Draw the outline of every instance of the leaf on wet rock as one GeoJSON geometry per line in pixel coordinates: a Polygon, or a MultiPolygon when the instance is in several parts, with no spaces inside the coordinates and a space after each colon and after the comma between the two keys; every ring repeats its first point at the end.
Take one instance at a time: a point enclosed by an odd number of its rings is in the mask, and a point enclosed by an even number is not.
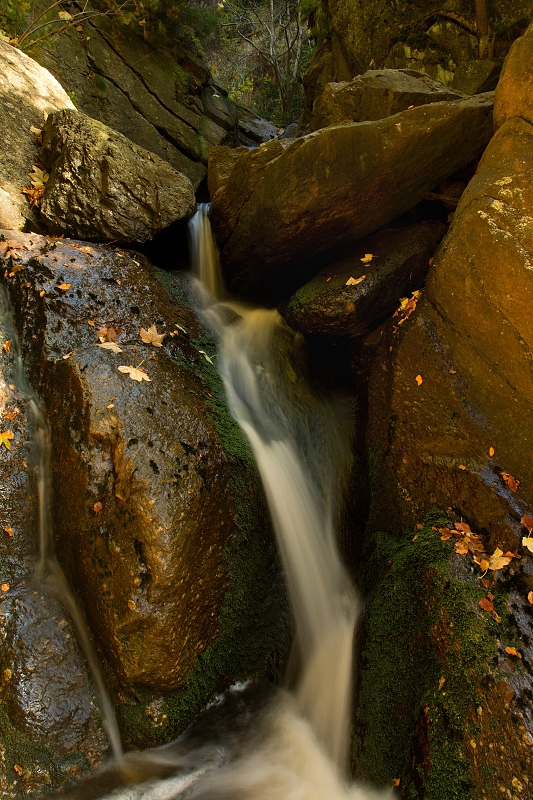
{"type": "Polygon", "coordinates": [[[102,510],[103,506],[101,502],[99,501],[97,501],[93,506],[93,510],[95,513],[99,513],[102,510]]]}
{"type": "Polygon", "coordinates": [[[527,528],[529,532],[533,530],[533,519],[530,515],[526,514],[524,514],[521,519],[520,521],[522,526],[527,528]]]}
{"type": "Polygon", "coordinates": [[[11,348],[11,340],[9,339],[4,342],[3,347],[4,352],[8,353],[9,355],[11,348]]]}
{"type": "Polygon", "coordinates": [[[140,332],[140,337],[144,343],[151,344],[156,347],[161,347],[165,334],[158,334],[155,324],[147,330],[141,327],[140,332]]]}
{"type": "Polygon", "coordinates": [[[533,605],[533,591],[530,591],[527,596],[529,603],[533,605]]]}
{"type": "Polygon", "coordinates": [[[66,292],[67,290],[71,288],[72,284],[68,283],[63,283],[59,284],[58,287],[56,287],[66,292]]]}
{"type": "Polygon", "coordinates": [[[419,387],[423,382],[423,379],[421,375],[417,375],[415,379],[419,387]]]}
{"type": "Polygon", "coordinates": [[[3,444],[9,451],[11,448],[10,441],[14,439],[14,434],[10,429],[1,433],[0,434],[0,448],[3,444]]]}
{"type": "MultiPolygon", "coordinates": [[[[210,356],[204,351],[202,350],[197,351],[204,356],[205,360],[209,363],[214,366],[214,362],[210,356]]],[[[213,357],[213,358],[216,357],[216,353],[213,357]]]]}
{"type": "Polygon", "coordinates": [[[4,531],[11,537],[14,535],[14,531],[12,527],[9,525],[8,525],[4,527],[4,531]]]}
{"type": "Polygon", "coordinates": [[[505,472],[501,472],[501,475],[504,481],[512,492],[516,492],[520,484],[520,481],[516,480],[513,476],[505,472]]]}
{"type": "Polygon", "coordinates": [[[487,598],[481,598],[478,603],[479,608],[490,613],[494,612],[495,610],[493,603],[487,598]]]}
{"type": "Polygon", "coordinates": [[[522,658],[522,654],[514,647],[505,647],[505,652],[510,655],[517,657],[521,659],[522,658]]]}
{"type": "Polygon", "coordinates": [[[504,556],[503,552],[500,548],[496,548],[494,552],[489,559],[489,569],[493,571],[497,571],[508,565],[512,559],[512,557],[504,556]]]}
{"type": "Polygon", "coordinates": [[[118,371],[129,375],[130,378],[138,382],[146,381],[151,382],[151,380],[145,371],[138,367],[134,367],[131,365],[127,366],[119,366],[118,371]]]}
{"type": "Polygon", "coordinates": [[[361,258],[360,257],[360,261],[366,264],[371,262],[374,257],[374,255],[372,254],[365,254],[365,256],[361,258]]]}
{"type": "Polygon", "coordinates": [[[108,342],[103,342],[96,345],[103,349],[109,350],[117,354],[124,352],[115,342],[111,341],[106,341],[108,342]]]}
{"type": "Polygon", "coordinates": [[[523,537],[522,540],[522,545],[528,549],[529,551],[533,553],[533,537],[523,537]]]}
{"type": "Polygon", "coordinates": [[[366,275],[364,275],[360,277],[356,279],[357,278],[350,277],[346,283],[347,286],[356,285],[357,285],[363,281],[366,277],[366,275]]]}

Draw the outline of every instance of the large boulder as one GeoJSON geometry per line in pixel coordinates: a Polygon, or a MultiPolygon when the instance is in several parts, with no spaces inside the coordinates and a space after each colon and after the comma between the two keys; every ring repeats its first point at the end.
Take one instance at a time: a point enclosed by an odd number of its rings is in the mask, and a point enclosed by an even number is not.
{"type": "Polygon", "coordinates": [[[459,91],[455,91],[432,79],[426,74],[413,70],[370,70],[348,82],[332,83],[327,84],[324,91],[315,101],[309,127],[312,130],[349,120],[357,122],[382,119],[415,106],[447,100],[461,99],[464,95],[459,91]]]}
{"type": "Polygon", "coordinates": [[[326,260],[343,257],[358,240],[375,231],[415,205],[434,186],[470,161],[484,149],[492,133],[492,102],[490,96],[481,96],[420,106],[378,121],[331,126],[299,139],[268,143],[241,157],[234,168],[226,185],[217,194],[211,209],[211,218],[221,251],[228,287],[232,292],[251,295],[261,293],[277,298],[293,291],[321,268],[326,260]]]}
{"type": "Polygon", "coordinates": [[[240,147],[234,148],[223,146],[212,147],[209,152],[208,169],[208,189],[211,200],[218,190],[227,183],[232,170],[239,158],[249,150],[246,146],[242,145],[240,147]]]}
{"type": "Polygon", "coordinates": [[[422,286],[428,267],[428,262],[437,244],[447,230],[443,223],[421,223],[404,228],[385,228],[358,244],[348,258],[330,265],[297,291],[280,310],[288,324],[303,333],[339,336],[361,336],[374,328],[395,310],[401,297],[418,289],[422,286]]]}
{"type": "Polygon", "coordinates": [[[41,158],[50,174],[43,197],[40,210],[50,232],[57,234],[78,235],[90,240],[140,243],[150,240],[164,228],[191,214],[196,205],[191,181],[157,156],[134,144],[121,134],[75,110],[64,110],[49,115],[43,130],[43,142],[41,158]]]}
{"type": "Polygon", "coordinates": [[[524,34],[513,45],[505,61],[500,80],[495,96],[494,118],[495,128],[499,127],[512,117],[521,117],[533,124],[533,25],[530,25],[524,34]]]}
{"type": "MultiPolygon", "coordinates": [[[[283,592],[259,480],[250,452],[224,404],[221,382],[214,366],[215,346],[185,303],[186,291],[180,289],[181,303],[163,287],[152,267],[143,257],[69,240],[27,236],[22,241],[29,249],[17,252],[16,267],[7,278],[32,379],[44,399],[53,435],[54,515],[58,555],[83,602],[90,626],[121,687],[121,717],[126,740],[137,745],[166,740],[179,733],[222,683],[269,672],[281,658],[287,629],[283,592]],[[154,326],[165,335],[160,348],[143,342],[139,329],[154,326]],[[97,332],[111,328],[119,332],[118,347],[99,347],[97,332]],[[138,366],[147,371],[134,374],[140,383],[118,368],[138,366]],[[258,625],[259,607],[265,612],[258,625]]],[[[112,345],[115,334],[99,332],[112,345]]]]}
{"type": "Polygon", "coordinates": [[[36,134],[31,131],[32,126],[38,134],[48,113],[60,109],[74,109],[71,100],[51,73],[16,48],[0,41],[0,102],[2,109],[0,124],[1,143],[0,150],[0,227],[15,230],[22,230],[29,224],[38,227],[38,219],[21,187],[32,187],[29,175],[32,171],[32,166],[38,159],[36,134]]]}
{"type": "Polygon", "coordinates": [[[533,509],[533,470],[530,454],[533,443],[533,427],[528,410],[533,389],[530,354],[533,343],[528,311],[533,300],[533,243],[530,211],[533,201],[533,127],[523,119],[511,118],[495,134],[459,204],[450,230],[439,250],[429,274],[426,289],[416,312],[400,329],[391,328],[385,336],[371,377],[369,393],[369,437],[376,466],[371,521],[375,528],[398,531],[418,520],[433,504],[456,509],[490,537],[491,545],[515,550],[520,542],[520,515],[533,509]]]}

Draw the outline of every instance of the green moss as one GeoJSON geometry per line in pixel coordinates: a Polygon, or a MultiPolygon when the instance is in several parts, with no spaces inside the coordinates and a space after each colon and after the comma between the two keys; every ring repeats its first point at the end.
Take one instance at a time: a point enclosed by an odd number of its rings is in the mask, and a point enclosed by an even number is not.
{"type": "Polygon", "coordinates": [[[368,605],[364,623],[365,644],[362,656],[354,753],[354,769],[359,776],[381,785],[391,785],[394,778],[400,778],[402,799],[423,797],[429,800],[470,800],[474,797],[470,763],[465,746],[470,738],[476,738],[480,732],[468,727],[478,703],[477,687],[496,651],[495,636],[497,624],[489,614],[478,614],[477,603],[484,591],[469,578],[462,562],[453,556],[453,542],[441,542],[439,533],[431,528],[446,523],[439,511],[429,515],[422,530],[408,533],[401,542],[386,533],[377,533],[369,538],[362,580],[364,590],[374,592],[368,605]]]}
{"type": "MultiPolygon", "coordinates": [[[[232,683],[256,677],[278,680],[289,644],[290,614],[283,578],[260,480],[249,445],[227,408],[223,385],[215,367],[199,354],[199,368],[213,396],[209,401],[212,422],[218,432],[229,463],[229,482],[236,504],[236,533],[224,556],[229,575],[229,585],[220,619],[220,631],[217,640],[198,658],[181,689],[164,695],[159,722],[154,724],[145,712],[146,704],[154,698],[154,693],[144,689],[136,690],[141,704],[121,706],[120,714],[127,741],[136,745],[166,742],[180,734],[213,697],[232,683]]],[[[178,278],[163,272],[157,276],[166,289],[182,302],[190,301],[178,278]]],[[[203,350],[215,362],[216,344],[207,331],[203,337],[189,341],[198,351],[203,350]]]]}

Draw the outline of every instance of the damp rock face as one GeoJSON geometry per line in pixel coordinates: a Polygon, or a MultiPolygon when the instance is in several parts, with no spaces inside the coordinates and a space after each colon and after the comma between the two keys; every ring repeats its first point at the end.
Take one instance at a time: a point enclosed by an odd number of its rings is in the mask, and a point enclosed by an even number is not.
{"type": "Polygon", "coordinates": [[[400,298],[421,287],[428,268],[428,262],[438,242],[447,230],[444,224],[421,223],[407,228],[385,228],[361,242],[354,249],[353,255],[329,266],[295,293],[280,309],[287,323],[294,328],[305,333],[335,336],[361,336],[373,329],[397,308],[400,298]]]}
{"type": "Polygon", "coordinates": [[[43,144],[40,156],[50,173],[40,211],[49,231],[58,234],[76,235],[89,240],[145,243],[171,224],[191,214],[195,206],[194,192],[190,180],[156,155],[144,150],[119,133],[77,111],[66,110],[49,115],[43,130],[43,144]]]}
{"type": "Polygon", "coordinates": [[[491,545],[515,550],[520,541],[519,518],[533,507],[533,476],[530,454],[533,443],[533,427],[528,409],[533,388],[530,361],[532,339],[528,318],[533,295],[532,264],[531,187],[533,127],[523,119],[511,118],[497,131],[459,203],[453,222],[429,272],[426,288],[416,311],[399,330],[387,330],[371,376],[369,394],[370,421],[369,437],[376,462],[374,502],[371,517],[376,528],[398,530],[417,521],[434,504],[443,508],[454,507],[490,536],[491,545]],[[510,474],[520,485],[505,479],[510,474]]]}
{"type": "Polygon", "coordinates": [[[521,117],[533,124],[533,28],[531,24],[522,36],[513,45],[505,61],[495,97],[494,120],[496,128],[504,124],[506,120],[515,117],[521,117]]]}
{"type": "Polygon", "coordinates": [[[44,122],[43,115],[62,108],[75,109],[70,98],[50,72],[16,48],[0,41],[0,72],[2,79],[0,86],[0,101],[2,108],[0,123],[1,138],[0,155],[0,227],[16,230],[24,228],[28,221],[38,226],[38,216],[32,209],[26,197],[21,190],[23,186],[31,186],[29,175],[38,157],[38,146],[35,134],[29,129],[33,126],[37,132],[44,122]]]}
{"type": "Polygon", "coordinates": [[[315,101],[309,127],[311,131],[333,124],[339,123],[349,120],[358,122],[381,119],[416,106],[447,100],[457,100],[465,96],[461,92],[454,90],[432,79],[427,75],[415,70],[370,70],[350,81],[327,84],[324,91],[315,101]]]}
{"type": "Polygon", "coordinates": [[[484,149],[492,133],[492,103],[489,96],[424,105],[378,121],[335,125],[298,139],[268,143],[239,158],[224,188],[217,193],[211,208],[211,218],[221,253],[229,291],[245,295],[264,294],[280,300],[291,277],[291,269],[299,272],[300,285],[321,269],[325,262],[345,256],[356,242],[383,226],[418,202],[431,188],[463,166],[484,149]]]}
{"type": "Polygon", "coordinates": [[[82,599],[91,628],[123,688],[138,685],[163,694],[153,695],[128,734],[143,742],[142,726],[156,729],[156,742],[181,730],[227,675],[230,681],[268,670],[287,624],[279,605],[285,603],[257,474],[249,450],[223,405],[220,383],[213,364],[217,352],[189,308],[169,295],[157,278],[153,267],[142,257],[74,241],[24,237],[19,271],[8,278],[31,376],[43,396],[52,428],[55,499],[54,516],[58,555],[82,599]],[[114,327],[122,353],[98,345],[97,331],[114,327]],[[138,332],[154,325],[165,335],[161,348],[143,342],[138,332]],[[139,383],[118,367],[145,370],[139,383]],[[175,695],[172,709],[167,708],[168,692],[184,687],[184,696],[175,695]],[[252,623],[257,602],[266,610],[260,624],[252,623]],[[202,675],[197,686],[190,677],[196,667],[202,675]],[[244,589],[251,580],[257,590],[244,589]]]}

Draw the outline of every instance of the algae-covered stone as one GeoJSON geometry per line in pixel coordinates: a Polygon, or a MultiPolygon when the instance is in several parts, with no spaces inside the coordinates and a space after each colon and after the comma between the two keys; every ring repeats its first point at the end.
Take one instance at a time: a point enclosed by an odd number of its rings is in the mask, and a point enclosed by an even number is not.
{"type": "Polygon", "coordinates": [[[283,655],[287,626],[282,585],[257,473],[248,448],[224,406],[221,382],[212,363],[217,352],[189,308],[168,294],[145,258],[75,241],[24,237],[20,269],[9,280],[28,365],[47,407],[53,437],[54,517],[59,557],[83,601],[92,630],[124,689],[136,685],[135,693],[124,695],[122,716],[128,740],[140,744],[167,740],[185,727],[226,677],[230,681],[275,671],[283,655]],[[98,346],[97,330],[111,326],[119,332],[120,354],[98,346]],[[142,343],[138,330],[154,325],[166,335],[161,348],[142,343]],[[144,367],[146,380],[135,382],[118,366],[144,367]],[[259,607],[265,612],[259,624],[259,607]]]}
{"type": "Polygon", "coordinates": [[[331,126],[293,141],[266,144],[240,158],[222,190],[218,192],[211,209],[211,217],[221,252],[228,288],[235,293],[255,295],[266,292],[272,298],[281,298],[294,269],[303,284],[328,261],[344,256],[357,241],[377,230],[421,200],[425,192],[466,164],[486,146],[492,133],[492,103],[489,96],[478,96],[457,101],[447,101],[418,107],[378,121],[331,126]]]}
{"type": "Polygon", "coordinates": [[[74,234],[96,241],[146,242],[171,224],[191,214],[195,206],[194,190],[188,178],[175,170],[165,161],[134,144],[123,135],[76,111],[62,111],[49,115],[43,130],[43,143],[41,157],[50,174],[41,206],[41,215],[53,233],[74,234]]]}
{"type": "Polygon", "coordinates": [[[333,263],[295,293],[280,310],[288,324],[295,329],[305,333],[341,336],[361,336],[375,327],[395,310],[401,297],[421,287],[428,268],[428,260],[447,228],[442,224],[423,223],[405,228],[386,228],[369,237],[355,247],[352,255],[342,261],[333,263]]]}
{"type": "Polygon", "coordinates": [[[505,61],[495,96],[494,118],[495,128],[499,127],[512,117],[521,117],[533,124],[533,25],[530,25],[522,37],[514,43],[505,61]]]}
{"type": "Polygon", "coordinates": [[[518,523],[522,514],[533,507],[533,469],[530,456],[533,445],[533,426],[529,410],[533,388],[530,353],[533,344],[528,314],[533,298],[532,261],[533,245],[531,217],[533,174],[533,127],[523,119],[513,118],[502,126],[492,140],[458,206],[450,231],[442,244],[429,273],[425,291],[416,312],[397,333],[388,331],[370,380],[370,431],[376,483],[371,518],[376,528],[400,529],[418,520],[434,503],[459,510],[482,531],[489,532],[492,546],[515,549],[521,536],[518,523]],[[511,491],[501,475],[509,472],[520,484],[516,492],[511,491]]]}
{"type": "Polygon", "coordinates": [[[457,100],[464,96],[462,92],[452,90],[425,74],[416,70],[387,69],[383,70],[370,70],[348,82],[327,84],[325,90],[315,102],[309,128],[313,130],[348,120],[356,121],[377,120],[398,113],[414,106],[446,100],[457,100]]]}
{"type": "Polygon", "coordinates": [[[29,174],[38,159],[37,140],[31,126],[38,132],[43,122],[43,115],[62,108],[74,109],[71,100],[53,75],[24,53],[0,40],[0,104],[2,108],[0,119],[1,142],[0,147],[0,227],[21,231],[29,221],[34,227],[38,225],[38,218],[21,188],[31,186],[29,174]]]}

